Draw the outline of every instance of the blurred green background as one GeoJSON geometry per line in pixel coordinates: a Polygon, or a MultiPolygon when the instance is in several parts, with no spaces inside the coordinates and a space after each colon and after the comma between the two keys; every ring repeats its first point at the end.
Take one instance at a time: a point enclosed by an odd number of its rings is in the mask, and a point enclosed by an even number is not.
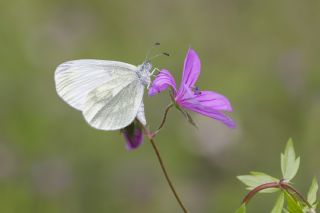
{"type": "MultiPolygon", "coordinates": [[[[237,129],[231,130],[216,121],[193,114],[200,130],[193,129],[175,109],[170,112],[167,124],[156,140],[173,181],[190,212],[233,212],[239,205],[246,192],[243,185],[236,179],[236,175],[247,174],[250,170],[261,171],[280,176],[280,153],[289,137],[293,137],[298,154],[302,157],[301,169],[294,181],[298,189],[305,193],[313,175],[319,175],[320,123],[320,0],[272,0],[266,1],[234,0],[122,1],[92,0],[68,1],[46,0],[1,0],[0,8],[0,213],[25,213],[150,212],[154,213],[181,212],[164,178],[150,144],[146,140],[142,147],[132,152],[125,151],[124,141],[119,132],[98,131],[88,126],[80,113],[67,105],[56,94],[53,77],[56,65],[71,59],[90,58],[119,60],[134,64],[141,64],[150,45],[157,41],[163,43],[158,51],[168,51],[172,56],[155,59],[154,65],[160,68],[167,67],[179,80],[186,51],[190,45],[197,51],[202,61],[202,73],[198,82],[201,89],[216,91],[228,96],[235,111],[229,114],[238,124],[237,129]]],[[[145,97],[146,114],[150,128],[155,128],[160,121],[164,108],[169,101],[167,93],[154,97],[145,97]]],[[[269,212],[276,197],[272,195],[260,195],[249,206],[249,212],[269,212]]]]}

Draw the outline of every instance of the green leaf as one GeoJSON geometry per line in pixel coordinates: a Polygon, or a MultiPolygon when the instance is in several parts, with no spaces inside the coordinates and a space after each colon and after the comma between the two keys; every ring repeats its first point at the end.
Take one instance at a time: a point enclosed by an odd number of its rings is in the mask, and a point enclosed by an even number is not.
{"type": "Polygon", "coordinates": [[[290,138],[287,143],[284,153],[281,153],[281,167],[283,178],[288,182],[293,179],[297,172],[299,168],[300,162],[300,157],[296,158],[296,157],[293,144],[292,139],[290,138]]]}
{"type": "Polygon", "coordinates": [[[271,212],[272,213],[281,213],[283,209],[284,201],[284,193],[282,192],[281,191],[280,195],[277,200],[274,207],[271,212]]]}
{"type": "MultiPolygon", "coordinates": [[[[274,182],[278,182],[279,180],[271,176],[261,172],[251,172],[250,175],[247,175],[237,176],[238,179],[246,185],[248,190],[251,190],[255,188],[260,185],[267,183],[274,182]]],[[[280,189],[274,188],[269,188],[271,189],[266,189],[259,192],[267,193],[270,193],[278,191],[280,189]]]]}
{"type": "Polygon", "coordinates": [[[317,202],[317,198],[318,184],[317,179],[315,176],[312,181],[312,183],[308,192],[308,194],[307,199],[310,204],[315,208],[317,206],[315,206],[317,202]]]}
{"type": "Polygon", "coordinates": [[[245,204],[242,204],[240,208],[236,210],[236,212],[234,213],[246,213],[246,208],[245,204]]]}
{"type": "Polygon", "coordinates": [[[288,212],[293,213],[303,213],[303,208],[299,203],[299,202],[294,199],[288,192],[284,191],[285,196],[287,201],[287,208],[288,212]]]}

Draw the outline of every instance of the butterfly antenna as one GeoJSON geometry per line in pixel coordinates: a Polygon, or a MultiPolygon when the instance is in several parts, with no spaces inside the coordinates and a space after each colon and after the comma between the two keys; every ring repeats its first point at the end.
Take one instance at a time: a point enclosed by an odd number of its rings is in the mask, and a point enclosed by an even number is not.
{"type": "Polygon", "coordinates": [[[161,53],[155,55],[148,59],[148,61],[150,61],[158,57],[163,56],[170,56],[170,54],[165,52],[161,53]]]}
{"type": "Polygon", "coordinates": [[[155,47],[161,45],[159,44],[161,43],[157,42],[153,44],[149,49],[146,55],[145,61],[149,60],[149,57],[152,52],[152,51],[155,47]]]}

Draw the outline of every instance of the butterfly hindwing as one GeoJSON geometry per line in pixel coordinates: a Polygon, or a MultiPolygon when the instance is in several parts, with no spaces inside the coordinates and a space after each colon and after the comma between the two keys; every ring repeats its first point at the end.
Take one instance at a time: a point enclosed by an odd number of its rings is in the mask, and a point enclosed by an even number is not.
{"type": "Polygon", "coordinates": [[[138,111],[143,105],[142,100],[143,96],[144,88],[139,79],[135,77],[129,77],[129,75],[121,76],[98,87],[89,93],[86,99],[83,110],[83,114],[87,122],[92,126],[98,129],[105,130],[114,130],[121,129],[129,125],[134,119],[137,115],[138,111]]]}

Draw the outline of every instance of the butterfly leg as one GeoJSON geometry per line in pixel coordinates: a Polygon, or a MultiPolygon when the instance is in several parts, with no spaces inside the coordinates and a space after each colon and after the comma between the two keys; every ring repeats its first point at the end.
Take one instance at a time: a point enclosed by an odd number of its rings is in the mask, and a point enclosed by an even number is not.
{"type": "MultiPolygon", "coordinates": [[[[154,68],[150,73],[149,76],[154,76],[155,78],[155,75],[153,73],[157,71],[159,72],[160,70],[158,68],[154,68]]],[[[151,82],[150,82],[147,87],[148,90],[151,84],[151,82]]]]}
{"type": "Polygon", "coordinates": [[[160,70],[157,68],[155,68],[151,71],[150,76],[153,76],[154,72],[157,72],[155,71],[159,72],[160,70]]]}

